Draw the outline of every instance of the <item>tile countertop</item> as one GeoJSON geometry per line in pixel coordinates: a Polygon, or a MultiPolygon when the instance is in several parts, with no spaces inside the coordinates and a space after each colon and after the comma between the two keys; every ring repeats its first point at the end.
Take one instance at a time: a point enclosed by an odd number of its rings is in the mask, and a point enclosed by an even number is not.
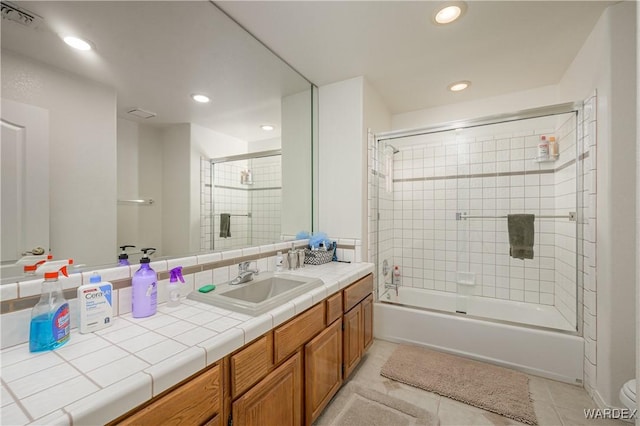
{"type": "Polygon", "coordinates": [[[179,307],[170,308],[161,303],[155,316],[137,319],[128,314],[114,318],[113,326],[93,333],[81,334],[73,328],[70,342],[54,351],[30,354],[27,343],[1,350],[1,424],[12,425],[36,424],[57,425],[104,424],[131,410],[308,308],[374,270],[372,263],[331,263],[318,266],[308,266],[291,274],[322,278],[324,285],[256,317],[236,313],[184,298],[179,307]]]}

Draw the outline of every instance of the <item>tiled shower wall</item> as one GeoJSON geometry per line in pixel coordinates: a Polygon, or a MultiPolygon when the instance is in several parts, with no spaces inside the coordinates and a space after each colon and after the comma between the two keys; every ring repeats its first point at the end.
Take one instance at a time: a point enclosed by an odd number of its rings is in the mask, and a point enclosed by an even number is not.
{"type": "MultiPolygon", "coordinates": [[[[536,234],[536,241],[543,239],[544,246],[553,246],[554,274],[552,278],[547,268],[540,269],[540,275],[548,278],[540,281],[540,294],[541,302],[553,300],[553,303],[566,318],[575,318],[576,304],[579,329],[585,340],[584,381],[585,389],[593,396],[596,383],[596,351],[597,339],[596,318],[597,314],[596,297],[597,286],[596,277],[596,207],[597,103],[595,92],[584,104],[576,119],[574,115],[568,119],[565,115],[555,123],[553,132],[560,141],[560,159],[552,167],[557,169],[553,175],[539,174],[539,184],[553,186],[553,204],[545,197],[539,198],[540,208],[546,212],[550,207],[554,215],[564,213],[568,207],[576,206],[578,215],[577,236],[575,223],[554,220],[551,227],[544,225],[544,232],[536,234]],[[566,157],[575,158],[575,147],[571,144],[577,118],[578,162],[573,162],[566,157]],[[576,248],[578,253],[577,266],[578,284],[576,290],[575,279],[575,258],[576,248]],[[548,283],[555,280],[556,284],[551,292],[548,283]],[[570,182],[576,175],[577,167],[578,182],[570,182]],[[576,186],[578,191],[576,204],[576,186]]],[[[394,259],[388,252],[394,249],[386,236],[393,231],[394,225],[401,225],[405,219],[393,219],[400,212],[387,209],[388,198],[400,195],[384,193],[384,176],[377,174],[382,168],[382,157],[378,155],[375,138],[369,137],[369,221],[370,261],[376,263],[378,274],[384,258],[394,259]]],[[[507,171],[507,152],[497,153],[503,163],[496,164],[496,170],[507,171]]],[[[496,194],[507,195],[507,186],[504,180],[496,180],[496,194]]],[[[444,171],[453,172],[453,158],[445,159],[444,171]]],[[[506,151],[506,141],[496,145],[496,151],[506,151]]],[[[493,224],[486,227],[489,238],[495,232],[493,224]]],[[[485,171],[484,164],[480,170],[479,161],[473,168],[474,172],[485,171]]],[[[503,197],[496,198],[496,206],[505,204],[503,197]]],[[[382,280],[378,279],[379,295],[383,291],[382,280]]],[[[516,185],[528,190],[526,176],[524,184],[516,185]]],[[[443,249],[452,242],[445,238],[443,249]]],[[[439,235],[451,235],[446,228],[439,235]]],[[[487,186],[487,196],[492,192],[492,186],[487,186]]],[[[446,185],[438,185],[439,189],[447,191],[446,185]]],[[[549,194],[548,189],[541,189],[541,194],[549,194]]],[[[513,192],[523,198],[518,188],[513,192]]],[[[509,153],[509,167],[511,167],[511,153],[509,153]]],[[[413,245],[404,253],[411,253],[413,245]]],[[[435,176],[435,163],[433,171],[429,170],[435,176]]],[[[534,178],[528,176],[529,183],[534,178]]],[[[506,290],[498,291],[506,295],[506,290]]],[[[492,206],[491,200],[486,206],[492,206]]],[[[520,153],[515,153],[516,160],[520,153]]],[[[503,267],[500,271],[507,272],[503,267]]],[[[471,219],[465,222],[471,224],[471,219]]]]}
{"type": "Polygon", "coordinates": [[[394,162],[394,259],[401,269],[404,285],[451,292],[457,292],[457,271],[475,274],[475,294],[480,296],[551,305],[555,304],[555,222],[564,220],[575,229],[575,222],[568,221],[569,210],[556,211],[554,170],[561,164],[575,160],[575,154],[568,159],[566,151],[557,162],[534,162],[541,135],[555,135],[553,124],[536,119],[524,131],[498,125],[476,130],[444,134],[433,134],[412,137],[408,146],[401,147],[394,162]],[[509,257],[509,243],[506,218],[493,218],[511,213],[530,213],[536,215],[534,259],[521,260],[509,257]],[[457,212],[473,216],[466,220],[456,221],[457,212]],[[567,218],[547,219],[538,216],[559,214],[567,218]]]}
{"type": "Polygon", "coordinates": [[[258,158],[250,160],[250,165],[253,175],[254,184],[248,188],[252,215],[251,224],[251,244],[254,245],[273,243],[280,240],[281,228],[281,156],[268,157],[258,158]]]}
{"type": "MultiPolygon", "coordinates": [[[[569,213],[577,210],[576,175],[575,112],[559,116],[526,120],[515,127],[513,123],[500,124],[462,131],[411,136],[397,142],[401,151],[394,156],[394,179],[392,224],[393,234],[393,264],[400,266],[403,285],[451,292],[457,292],[457,272],[473,272],[476,281],[475,294],[480,296],[558,306],[569,322],[574,324],[576,316],[576,221],[569,221],[569,213]],[[536,215],[534,260],[523,260],[510,258],[506,218],[494,218],[510,213],[531,213],[536,215]],[[535,162],[541,135],[555,136],[561,149],[557,161],[535,162]],[[457,212],[472,216],[465,220],[456,220],[457,212]],[[558,218],[544,218],[539,216],[562,216],[558,218]]],[[[378,200],[380,219],[385,220],[384,201],[378,200]]],[[[383,176],[370,175],[372,190],[376,180],[383,180],[383,176]]],[[[381,226],[372,241],[380,239],[381,226]]],[[[371,162],[375,163],[375,150],[371,150],[371,162]]]]}
{"type": "Polygon", "coordinates": [[[201,238],[200,245],[200,250],[211,250],[213,234],[212,233],[213,228],[212,205],[211,201],[212,197],[211,165],[209,160],[205,158],[201,158],[200,165],[200,225],[201,229],[200,234],[201,238]]]}
{"type": "MultiPolygon", "coordinates": [[[[584,337],[585,345],[584,374],[584,387],[593,397],[596,384],[597,309],[596,300],[597,287],[596,274],[596,209],[597,193],[596,189],[597,123],[597,97],[595,92],[584,104],[577,117],[578,162],[566,163],[567,151],[573,153],[575,149],[567,141],[572,140],[573,121],[564,118],[555,124],[555,136],[560,139],[560,160],[552,180],[545,174],[540,174],[540,183],[554,186],[553,214],[558,214],[575,204],[575,196],[571,194],[577,188],[577,210],[578,216],[577,237],[572,237],[575,227],[572,223],[554,221],[554,228],[549,230],[554,236],[553,241],[545,236],[545,245],[552,245],[556,285],[553,292],[540,291],[541,302],[552,297],[555,305],[565,317],[573,318],[577,304],[578,331],[584,337]],[[567,283],[575,280],[574,255],[577,249],[578,256],[577,263],[578,287],[577,301],[570,299],[576,285],[567,283]],[[575,175],[577,166],[578,183],[570,182],[575,175]]],[[[378,156],[375,138],[369,138],[369,221],[370,261],[376,263],[379,272],[383,258],[393,259],[393,255],[388,252],[394,248],[388,237],[395,224],[401,224],[403,219],[394,219],[394,210],[387,207],[395,195],[383,192],[385,177],[377,172],[383,169],[382,156],[378,156]]],[[[503,186],[496,186],[496,193],[507,194],[503,186]]],[[[377,279],[379,294],[383,291],[382,279],[377,279]]],[[[540,199],[541,206],[547,210],[548,200],[540,199]]],[[[444,167],[452,167],[452,157],[444,167]]],[[[542,280],[541,290],[547,287],[542,280]]],[[[500,153],[500,157],[505,159],[506,153],[500,153]]],[[[502,163],[501,169],[506,169],[506,163],[502,163]]],[[[488,233],[494,233],[490,224],[488,233]]],[[[546,271],[540,274],[548,276],[546,271]]]]}
{"type": "Polygon", "coordinates": [[[241,171],[248,168],[248,160],[214,164],[213,169],[213,227],[212,231],[215,250],[232,248],[245,246],[250,244],[250,223],[251,219],[247,216],[250,211],[249,196],[246,186],[240,183],[241,171]],[[230,231],[231,237],[225,238],[220,237],[220,216],[223,212],[231,214],[230,223],[230,231]]]}
{"type": "Polygon", "coordinates": [[[211,178],[211,166],[208,159],[201,160],[201,250],[217,250],[272,243],[280,239],[281,225],[280,221],[281,191],[281,156],[274,156],[245,160],[233,161],[215,164],[212,183],[211,178]],[[230,238],[219,237],[220,225],[220,216],[223,212],[231,214],[230,238]],[[250,185],[240,184],[241,170],[251,169],[254,184],[250,185]],[[211,199],[213,193],[213,204],[211,199]]]}
{"type": "MultiPolygon", "coordinates": [[[[576,322],[577,314],[578,289],[576,284],[577,276],[577,234],[576,223],[557,219],[554,223],[555,287],[554,304],[562,315],[571,323],[576,322]]],[[[560,159],[554,174],[555,202],[555,214],[560,215],[568,211],[577,212],[580,203],[577,198],[582,183],[577,180],[580,157],[585,158],[580,154],[576,162],[576,144],[580,135],[576,133],[579,118],[575,114],[571,114],[568,119],[565,115],[559,117],[556,133],[559,142],[560,154],[560,159]]]]}

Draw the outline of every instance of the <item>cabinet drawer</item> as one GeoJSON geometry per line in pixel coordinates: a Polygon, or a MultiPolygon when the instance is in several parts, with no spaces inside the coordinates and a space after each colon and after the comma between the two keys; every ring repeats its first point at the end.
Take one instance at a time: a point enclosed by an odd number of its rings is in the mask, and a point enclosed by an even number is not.
{"type": "Polygon", "coordinates": [[[299,347],[304,344],[325,328],[325,303],[320,303],[303,313],[292,320],[276,329],[274,333],[274,345],[275,357],[274,361],[276,364],[283,360],[295,351],[299,347]]]}
{"type": "Polygon", "coordinates": [[[343,312],[342,301],[342,292],[339,292],[334,295],[330,297],[326,300],[326,324],[328,325],[332,323],[337,319],[341,317],[343,312]]]}
{"type": "Polygon", "coordinates": [[[221,380],[220,365],[216,366],[194,378],[137,412],[123,420],[119,425],[137,425],[146,424],[153,425],[162,424],[185,425],[203,424],[220,411],[221,380]]]}
{"type": "Polygon", "coordinates": [[[230,366],[231,368],[231,388],[232,398],[235,398],[267,375],[273,365],[273,334],[269,332],[237,353],[231,356],[230,366]]]}
{"type": "Polygon", "coordinates": [[[344,312],[348,311],[356,305],[368,295],[373,292],[373,278],[372,274],[369,274],[348,287],[344,291],[344,312]]]}

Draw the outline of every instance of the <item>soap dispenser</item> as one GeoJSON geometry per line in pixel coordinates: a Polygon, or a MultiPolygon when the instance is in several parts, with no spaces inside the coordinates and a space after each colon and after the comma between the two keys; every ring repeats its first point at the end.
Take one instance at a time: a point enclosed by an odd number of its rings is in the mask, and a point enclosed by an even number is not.
{"type": "Polygon", "coordinates": [[[124,245],[119,247],[122,251],[119,256],[119,260],[118,262],[119,266],[129,266],[130,264],[128,259],[129,257],[125,250],[128,248],[135,248],[135,246],[133,245],[124,245]]]}
{"type": "Polygon", "coordinates": [[[288,253],[288,264],[289,270],[292,270],[297,269],[298,265],[297,264],[298,260],[298,256],[295,248],[294,243],[292,243],[290,251],[288,253]]]}
{"type": "Polygon", "coordinates": [[[140,268],[137,270],[132,279],[132,317],[139,318],[151,316],[155,314],[157,310],[157,274],[149,265],[150,261],[149,254],[155,253],[155,248],[142,248],[143,255],[140,261],[140,268]]]}

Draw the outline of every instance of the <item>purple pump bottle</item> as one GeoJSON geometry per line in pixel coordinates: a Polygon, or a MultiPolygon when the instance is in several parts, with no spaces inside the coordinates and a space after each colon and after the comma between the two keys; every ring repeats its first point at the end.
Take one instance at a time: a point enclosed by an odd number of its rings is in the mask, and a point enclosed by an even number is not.
{"type": "Polygon", "coordinates": [[[131,245],[124,245],[119,247],[122,251],[118,258],[119,260],[118,262],[119,266],[129,266],[130,264],[128,259],[128,255],[126,252],[126,248],[135,248],[135,246],[131,245]]]}
{"type": "Polygon", "coordinates": [[[140,250],[144,253],[140,261],[140,268],[137,270],[132,279],[132,317],[139,318],[151,316],[155,314],[157,310],[157,273],[149,266],[150,260],[148,255],[154,253],[156,248],[144,248],[140,250]]]}

